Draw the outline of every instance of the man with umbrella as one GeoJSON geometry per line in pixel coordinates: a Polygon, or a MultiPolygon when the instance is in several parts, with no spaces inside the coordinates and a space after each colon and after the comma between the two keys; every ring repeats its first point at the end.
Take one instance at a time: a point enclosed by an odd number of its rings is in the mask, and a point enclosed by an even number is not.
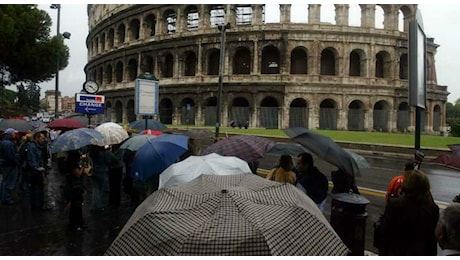
{"type": "Polygon", "coordinates": [[[19,132],[12,128],[9,128],[5,130],[3,139],[0,143],[0,171],[3,175],[1,184],[0,189],[0,199],[3,205],[9,205],[16,204],[12,197],[12,192],[16,186],[16,181],[18,174],[19,160],[19,156],[17,148],[17,145],[14,140],[15,138],[15,134],[19,132]]]}
{"type": "Polygon", "coordinates": [[[298,176],[297,187],[306,193],[317,205],[321,211],[323,211],[326,203],[328,187],[328,179],[318,168],[314,166],[313,159],[312,155],[308,153],[300,153],[297,158],[297,169],[299,173],[298,176]]]}
{"type": "Polygon", "coordinates": [[[48,208],[44,207],[44,184],[46,168],[46,164],[44,160],[43,152],[41,148],[44,143],[46,138],[43,132],[36,132],[34,135],[34,140],[29,145],[27,152],[27,161],[30,172],[31,170],[30,189],[30,194],[31,208],[34,210],[47,210],[48,208]]]}

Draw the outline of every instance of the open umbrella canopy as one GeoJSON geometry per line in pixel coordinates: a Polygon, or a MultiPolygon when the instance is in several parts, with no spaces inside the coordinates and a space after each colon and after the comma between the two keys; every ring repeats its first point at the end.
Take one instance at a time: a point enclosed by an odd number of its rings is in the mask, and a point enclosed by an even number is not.
{"type": "Polygon", "coordinates": [[[144,130],[143,130],[139,133],[142,135],[153,135],[158,136],[162,134],[163,134],[163,132],[156,130],[150,129],[146,129],[144,130]]]}
{"type": "Polygon", "coordinates": [[[141,132],[143,130],[148,129],[157,130],[161,130],[166,129],[166,126],[162,123],[159,121],[151,119],[139,119],[129,123],[128,127],[131,129],[137,130],[137,132],[141,132]],[[147,122],[147,126],[146,124],[147,122]]]}
{"type": "Polygon", "coordinates": [[[112,122],[107,122],[103,123],[97,126],[96,128],[118,128],[122,129],[124,128],[120,125],[116,123],[112,122]]]}
{"type": "Polygon", "coordinates": [[[34,129],[33,126],[23,119],[3,119],[0,123],[0,130],[3,131],[4,131],[9,128],[13,128],[19,132],[26,132],[31,131],[34,129]]]}
{"type": "Polygon", "coordinates": [[[234,156],[223,156],[213,153],[201,156],[191,156],[184,160],[171,165],[161,173],[159,181],[159,188],[175,186],[189,182],[203,174],[210,175],[227,175],[236,174],[251,173],[251,169],[249,168],[248,163],[234,156]]]}
{"type": "Polygon", "coordinates": [[[34,129],[46,127],[47,125],[48,124],[41,122],[43,121],[30,121],[28,122],[34,129]]]}
{"type": "Polygon", "coordinates": [[[76,150],[88,145],[103,145],[104,137],[101,133],[93,129],[87,128],[80,128],[76,129],[70,130],[60,135],[51,143],[50,148],[51,153],[57,153],[65,151],[76,150]]]}
{"type": "Polygon", "coordinates": [[[145,144],[148,140],[156,138],[158,136],[152,135],[133,135],[126,140],[120,145],[119,149],[126,149],[132,151],[136,151],[145,144]]]}
{"type": "Polygon", "coordinates": [[[215,153],[226,156],[235,156],[245,161],[250,162],[254,161],[262,157],[269,150],[276,144],[272,141],[266,138],[256,136],[248,135],[235,135],[219,141],[207,147],[202,153],[202,155],[210,154],[211,153],[215,153]]]}
{"type": "Polygon", "coordinates": [[[103,127],[99,126],[95,128],[95,130],[101,133],[104,137],[104,142],[103,140],[104,145],[109,145],[118,144],[125,140],[129,138],[127,131],[120,127],[121,128],[115,127],[103,127]]]}
{"type": "Polygon", "coordinates": [[[275,255],[282,256],[305,255],[317,256],[324,255],[346,255],[349,250],[311,199],[293,185],[270,181],[253,174],[239,174],[226,176],[202,175],[186,184],[169,188],[162,188],[150,195],[135,211],[104,255],[221,255],[243,256],[256,255],[275,255]]]}
{"type": "Polygon", "coordinates": [[[287,155],[296,156],[301,153],[306,152],[310,153],[310,151],[301,145],[296,143],[276,143],[271,149],[266,152],[268,153],[280,155],[287,154],[287,155]]]}
{"type": "Polygon", "coordinates": [[[57,119],[51,122],[47,125],[48,128],[56,130],[67,130],[80,128],[84,128],[86,126],[85,125],[78,121],[72,118],[63,118],[61,119],[57,119]]]}
{"type": "Polygon", "coordinates": [[[355,160],[351,154],[341,147],[330,138],[326,136],[319,134],[302,127],[291,127],[293,128],[283,129],[283,130],[290,138],[299,143],[311,151],[320,158],[327,162],[332,164],[341,169],[347,173],[353,176],[360,176],[359,168],[355,160]]]}
{"type": "Polygon", "coordinates": [[[152,139],[148,139],[146,143],[137,150],[133,163],[130,174],[134,179],[145,180],[155,175],[160,173],[169,166],[177,161],[181,155],[187,151],[188,147],[188,137],[183,135],[165,134],[152,139]]]}

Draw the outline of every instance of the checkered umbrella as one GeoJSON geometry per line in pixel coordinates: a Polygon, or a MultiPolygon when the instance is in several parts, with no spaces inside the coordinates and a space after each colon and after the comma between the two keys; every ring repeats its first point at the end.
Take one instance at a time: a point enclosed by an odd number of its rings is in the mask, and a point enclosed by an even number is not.
{"type": "Polygon", "coordinates": [[[223,175],[203,175],[184,185],[160,189],[148,197],[135,211],[104,255],[106,255],[258,255],[346,255],[349,251],[323,215],[311,199],[292,185],[273,182],[252,174],[223,175]]]}
{"type": "Polygon", "coordinates": [[[266,138],[256,136],[248,135],[236,135],[219,141],[207,147],[201,154],[204,155],[212,153],[216,153],[225,156],[235,156],[245,161],[250,162],[254,161],[262,157],[269,150],[273,147],[276,143],[266,138]]]}

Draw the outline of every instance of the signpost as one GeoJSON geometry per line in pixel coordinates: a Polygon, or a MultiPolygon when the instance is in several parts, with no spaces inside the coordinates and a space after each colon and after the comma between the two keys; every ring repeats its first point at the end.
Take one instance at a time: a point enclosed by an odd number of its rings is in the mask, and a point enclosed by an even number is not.
{"type": "Polygon", "coordinates": [[[144,116],[145,122],[145,129],[147,129],[147,122],[148,116],[152,116],[157,117],[159,112],[159,102],[158,104],[159,96],[159,82],[153,74],[148,73],[144,73],[139,76],[136,80],[135,85],[135,114],[144,116]]]}
{"type": "Polygon", "coordinates": [[[95,114],[102,114],[104,113],[104,109],[105,97],[102,95],[95,95],[91,94],[77,93],[75,99],[76,100],[75,105],[76,107],[74,112],[86,114],[88,117],[88,125],[91,125],[91,116],[95,114]]]}
{"type": "Polygon", "coordinates": [[[424,156],[424,153],[420,151],[421,120],[421,112],[426,106],[426,37],[423,28],[423,21],[419,10],[417,9],[416,17],[415,20],[409,23],[409,101],[410,105],[415,107],[416,111],[415,118],[415,153],[414,157],[417,164],[417,168],[419,168],[424,156]]]}

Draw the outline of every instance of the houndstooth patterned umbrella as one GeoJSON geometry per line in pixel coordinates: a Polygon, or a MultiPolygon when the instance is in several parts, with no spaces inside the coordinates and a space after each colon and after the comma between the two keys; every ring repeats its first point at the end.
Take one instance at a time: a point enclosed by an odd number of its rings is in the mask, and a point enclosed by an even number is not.
{"type": "Polygon", "coordinates": [[[349,251],[312,200],[294,186],[270,181],[253,174],[238,174],[225,176],[203,175],[184,185],[161,189],[153,193],[138,207],[104,255],[269,255],[346,255],[349,251]]]}
{"type": "Polygon", "coordinates": [[[276,143],[266,138],[256,136],[248,135],[236,135],[219,141],[207,147],[202,153],[202,155],[206,155],[212,153],[216,153],[225,156],[235,156],[245,161],[250,162],[254,161],[260,158],[269,150],[273,147],[276,143]]]}

